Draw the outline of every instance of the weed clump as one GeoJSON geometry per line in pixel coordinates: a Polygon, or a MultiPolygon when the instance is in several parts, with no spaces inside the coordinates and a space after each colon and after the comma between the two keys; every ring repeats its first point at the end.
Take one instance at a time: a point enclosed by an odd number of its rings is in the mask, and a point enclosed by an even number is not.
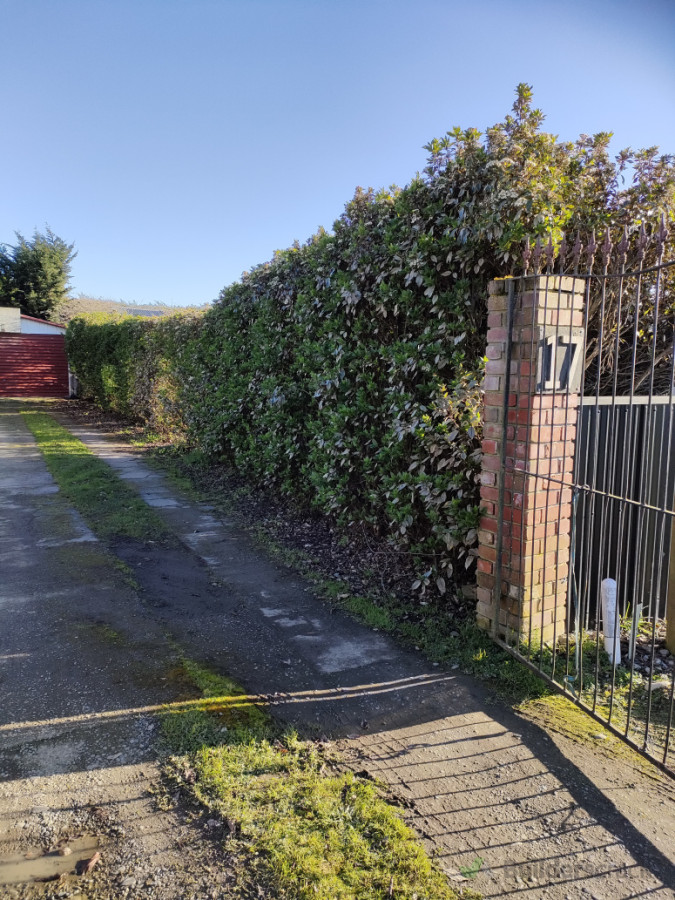
{"type": "Polygon", "coordinates": [[[281,732],[258,702],[230,679],[184,658],[171,678],[194,697],[170,706],[162,719],[165,748],[173,754],[166,759],[166,774],[221,823],[230,847],[245,863],[245,878],[257,883],[273,883],[277,896],[298,900],[334,900],[402,898],[416,897],[420,900],[469,900],[480,897],[474,891],[456,892],[425,852],[397,809],[387,801],[384,787],[341,770],[324,744],[300,740],[294,732],[281,732]]]}

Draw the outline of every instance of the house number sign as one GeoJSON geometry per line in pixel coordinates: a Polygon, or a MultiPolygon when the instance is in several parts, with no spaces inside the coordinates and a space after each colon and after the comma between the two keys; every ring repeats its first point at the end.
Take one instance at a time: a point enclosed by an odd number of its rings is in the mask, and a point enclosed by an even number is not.
{"type": "Polygon", "coordinates": [[[563,334],[556,326],[544,329],[538,344],[537,369],[537,382],[536,389],[538,393],[557,392],[578,393],[580,389],[582,366],[583,340],[584,334],[583,329],[566,330],[563,334]]]}

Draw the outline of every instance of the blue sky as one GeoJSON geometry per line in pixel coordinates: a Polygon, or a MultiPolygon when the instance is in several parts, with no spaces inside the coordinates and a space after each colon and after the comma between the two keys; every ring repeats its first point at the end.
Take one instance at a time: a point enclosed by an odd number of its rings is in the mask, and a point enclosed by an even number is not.
{"type": "Polygon", "coordinates": [[[199,305],[215,298],[221,288],[296,239],[305,240],[321,225],[330,228],[358,185],[378,187],[406,183],[425,165],[424,144],[456,125],[484,128],[504,118],[520,80],[533,84],[536,104],[547,114],[546,127],[568,141],[583,132],[614,131],[614,147],[659,145],[664,152],[675,152],[675,2],[671,0],[567,0],[560,2],[513,0],[165,0],[0,0],[0,76],[4,133],[0,148],[0,241],[12,243],[15,229],[29,235],[46,223],[79,251],[71,273],[74,292],[128,301],[199,305]]]}

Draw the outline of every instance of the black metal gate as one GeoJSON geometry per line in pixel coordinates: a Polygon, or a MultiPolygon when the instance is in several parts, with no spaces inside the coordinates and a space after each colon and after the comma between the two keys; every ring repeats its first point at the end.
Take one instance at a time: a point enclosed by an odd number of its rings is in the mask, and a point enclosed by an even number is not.
{"type": "MultiPolygon", "coordinates": [[[[504,392],[502,453],[498,500],[493,633],[496,640],[542,677],[666,771],[675,776],[673,721],[675,676],[675,262],[664,261],[667,234],[663,222],[649,240],[643,227],[613,249],[608,235],[600,248],[592,238],[585,250],[585,271],[580,273],[582,252],[579,242],[571,252],[562,247],[557,257],[552,246],[525,251],[525,272],[546,275],[541,328],[514,306],[509,311],[504,392]],[[525,369],[519,368],[524,340],[531,342],[537,381],[531,383],[524,448],[507,423],[516,420],[512,411],[525,405],[514,393],[525,369]],[[549,527],[550,517],[526,519],[526,497],[519,525],[515,513],[516,499],[508,497],[527,478],[536,496],[550,495],[561,510],[557,528],[549,527]],[[579,414],[563,443],[574,457],[573,470],[554,464],[555,451],[546,467],[547,448],[540,443],[557,413],[566,426],[573,408],[579,414]],[[583,335],[575,336],[571,318],[561,313],[561,286],[570,268],[585,297],[583,335]],[[536,577],[541,562],[556,569],[556,574],[536,577]],[[561,527],[564,506],[570,507],[569,529],[561,527]],[[528,544],[528,529],[536,538],[538,526],[544,538],[528,544]],[[547,590],[549,578],[565,588],[547,590]],[[557,574],[561,559],[566,559],[564,577],[557,574]],[[651,266],[644,260],[651,239],[651,266]],[[576,385],[572,368],[580,366],[576,385]]],[[[526,276],[513,280],[509,297],[529,290],[526,276]]]]}
{"type": "Polygon", "coordinates": [[[623,622],[639,607],[645,620],[666,621],[673,530],[671,517],[657,513],[672,509],[675,496],[675,465],[670,464],[670,450],[675,451],[675,416],[668,396],[638,396],[583,397],[576,453],[576,471],[579,484],[595,487],[600,496],[615,498],[605,513],[604,522],[595,513],[591,491],[579,491],[576,514],[576,543],[575,550],[577,591],[588,600],[584,605],[583,623],[587,631],[601,616],[592,601],[601,596],[601,579],[610,575],[617,581],[617,602],[623,622]],[[603,562],[598,568],[583,564],[584,558],[603,562]],[[634,501],[630,506],[621,507],[619,497],[634,501]],[[590,450],[596,447],[598,459],[590,450]]]}

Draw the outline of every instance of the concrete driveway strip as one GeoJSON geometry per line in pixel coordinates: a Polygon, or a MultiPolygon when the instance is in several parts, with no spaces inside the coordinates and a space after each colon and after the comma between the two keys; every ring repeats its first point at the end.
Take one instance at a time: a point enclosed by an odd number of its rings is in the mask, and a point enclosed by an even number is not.
{"type": "MultiPolygon", "coordinates": [[[[145,890],[144,897],[177,900],[189,895],[186,885],[199,880],[182,874],[187,866],[200,873],[212,850],[171,814],[158,811],[148,791],[159,778],[155,751],[158,705],[174,698],[165,678],[174,653],[154,615],[148,612],[94,534],[60,494],[19,412],[21,404],[4,400],[0,402],[0,896],[5,900],[35,896],[41,887],[6,884],[23,865],[26,878],[35,875],[31,857],[49,873],[52,860],[40,854],[63,836],[86,832],[105,841],[102,870],[115,865],[138,874],[151,868],[158,885],[145,890]]],[[[123,876],[108,872],[113,883],[104,898],[124,896],[123,876]]]]}
{"type": "MultiPolygon", "coordinates": [[[[143,691],[148,678],[120,678],[116,656],[117,639],[134,631],[134,654],[145,673],[145,664],[153,666],[143,647],[149,641],[167,647],[158,627],[146,617],[132,591],[125,584],[100,543],[76,511],[64,501],[18,411],[4,402],[0,408],[0,618],[0,675],[2,691],[0,722],[3,728],[0,749],[0,772],[5,776],[52,774],[58,755],[66,768],[93,769],[135,744],[135,736],[144,735],[147,728],[132,716],[117,724],[115,735],[109,735],[98,749],[71,738],[70,719],[105,712],[145,705],[156,700],[156,692],[143,691]],[[35,747],[20,758],[10,751],[13,746],[35,740],[35,747]],[[94,638],[106,636],[104,654],[94,638]],[[58,754],[53,737],[61,734],[58,754]]],[[[128,659],[131,651],[126,645],[123,659],[128,659]]]]}
{"type": "Polygon", "coordinates": [[[513,894],[529,899],[673,897],[675,884],[675,807],[672,781],[644,776],[643,768],[625,756],[610,761],[594,748],[548,732],[499,704],[481,685],[455,672],[440,671],[422,658],[319,601],[298,575],[270,561],[234,523],[180,493],[129,444],[60,419],[153,507],[183,544],[172,553],[120,542],[114,550],[134,570],[143,589],[144,602],[190,654],[232,674],[252,691],[267,696],[276,714],[308,735],[326,734],[337,739],[352,762],[391,785],[407,810],[407,818],[424,836],[451,877],[471,876],[472,886],[491,897],[513,894]]]}

